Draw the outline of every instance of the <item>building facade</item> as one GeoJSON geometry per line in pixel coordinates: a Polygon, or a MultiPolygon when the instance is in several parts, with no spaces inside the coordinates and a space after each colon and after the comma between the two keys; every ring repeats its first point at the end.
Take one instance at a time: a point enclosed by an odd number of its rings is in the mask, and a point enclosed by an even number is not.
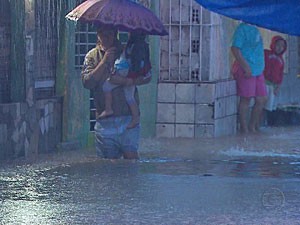
{"type": "Polygon", "coordinates": [[[27,157],[36,155],[40,152],[49,152],[54,151],[57,143],[61,142],[62,138],[62,101],[63,97],[55,92],[58,52],[59,36],[57,23],[59,22],[55,13],[59,14],[61,8],[58,1],[27,1],[2,0],[0,3],[0,11],[4,18],[0,20],[0,45],[1,49],[0,78],[0,93],[1,97],[0,102],[0,159],[13,158],[23,156],[27,157]]]}
{"type": "Polygon", "coordinates": [[[161,38],[160,51],[160,69],[158,87],[158,100],[156,131],[157,136],[164,137],[188,137],[192,138],[203,137],[214,137],[225,135],[236,134],[237,114],[235,82],[231,79],[229,69],[229,47],[223,48],[228,45],[228,40],[225,27],[221,17],[204,9],[194,1],[168,0],[170,1],[160,1],[160,16],[165,25],[168,29],[169,35],[161,38]]]}

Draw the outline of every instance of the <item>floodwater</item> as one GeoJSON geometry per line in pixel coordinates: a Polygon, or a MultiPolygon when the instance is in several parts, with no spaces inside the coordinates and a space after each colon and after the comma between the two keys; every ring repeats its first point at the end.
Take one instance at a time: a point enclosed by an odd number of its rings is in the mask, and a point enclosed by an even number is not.
{"type": "Polygon", "coordinates": [[[145,150],[141,152],[141,159],[136,162],[121,160],[114,161],[100,160],[92,160],[52,165],[22,165],[0,168],[0,224],[43,224],[148,224],[203,224],[211,225],[215,224],[268,225],[300,225],[300,145],[299,140],[300,128],[283,130],[279,129],[260,135],[249,137],[240,136],[227,138],[195,140],[156,140],[142,146],[145,150]]]}

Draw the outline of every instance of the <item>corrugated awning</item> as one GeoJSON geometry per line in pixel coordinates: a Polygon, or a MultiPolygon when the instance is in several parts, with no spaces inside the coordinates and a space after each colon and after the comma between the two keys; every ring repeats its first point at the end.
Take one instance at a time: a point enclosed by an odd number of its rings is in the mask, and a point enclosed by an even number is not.
{"type": "Polygon", "coordinates": [[[260,27],[287,34],[300,36],[300,0],[194,0],[205,8],[216,13],[229,17],[233,19],[240,20],[260,27]]]}

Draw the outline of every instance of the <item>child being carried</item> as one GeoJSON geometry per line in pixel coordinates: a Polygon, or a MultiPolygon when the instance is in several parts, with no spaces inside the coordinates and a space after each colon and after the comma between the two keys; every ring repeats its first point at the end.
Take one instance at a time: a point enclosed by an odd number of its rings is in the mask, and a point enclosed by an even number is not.
{"type": "MultiPolygon", "coordinates": [[[[124,51],[119,58],[115,61],[114,68],[114,76],[126,77],[134,80],[135,79],[140,76],[147,78],[151,75],[151,66],[149,52],[149,47],[145,40],[145,35],[130,33],[129,39],[124,51]]],[[[128,85],[123,87],[127,103],[128,103],[132,116],[131,122],[128,124],[127,129],[130,129],[135,127],[139,124],[140,120],[140,114],[138,105],[135,100],[134,95],[136,87],[135,85],[128,85]]],[[[112,95],[111,91],[120,85],[113,84],[109,79],[104,82],[103,87],[104,94],[105,98],[105,110],[101,113],[100,118],[108,117],[113,115],[112,104],[112,95]]]]}

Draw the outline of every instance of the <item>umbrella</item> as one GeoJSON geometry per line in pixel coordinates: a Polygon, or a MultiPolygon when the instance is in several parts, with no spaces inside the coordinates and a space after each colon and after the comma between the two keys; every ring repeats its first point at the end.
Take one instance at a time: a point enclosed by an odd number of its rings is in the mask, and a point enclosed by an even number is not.
{"type": "Polygon", "coordinates": [[[66,18],[75,21],[80,21],[88,23],[92,23],[97,25],[106,26],[112,26],[122,31],[132,32],[134,31],[149,35],[158,35],[162,36],[168,34],[164,27],[162,23],[154,13],[150,10],[142,5],[129,0],[87,0],[76,7],[70,12],[66,16],[66,18]]]}
{"type": "Polygon", "coordinates": [[[300,4],[299,0],[233,0],[196,0],[196,2],[209,10],[228,17],[239,20],[265,28],[287,34],[300,36],[300,4]]]}

